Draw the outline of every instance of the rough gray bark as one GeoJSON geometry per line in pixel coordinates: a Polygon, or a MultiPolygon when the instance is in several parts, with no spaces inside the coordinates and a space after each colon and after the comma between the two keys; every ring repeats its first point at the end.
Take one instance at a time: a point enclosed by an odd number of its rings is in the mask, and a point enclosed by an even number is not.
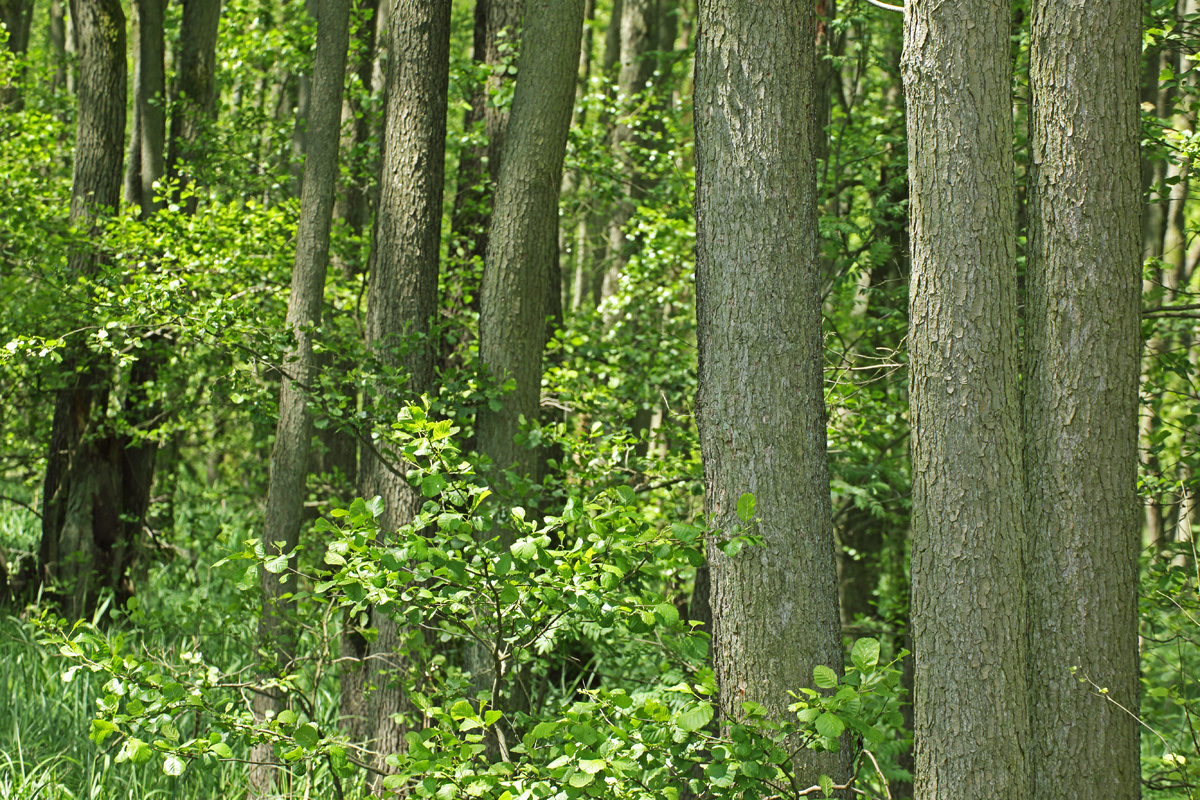
{"type": "MultiPolygon", "coordinates": [[[[314,374],[313,328],[319,324],[327,267],[334,192],[338,173],[341,103],[348,42],[348,5],[342,0],[320,0],[313,77],[313,108],[308,120],[309,136],[290,296],[286,324],[295,339],[284,363],[276,438],[271,460],[263,543],[268,556],[293,550],[298,542],[302,518],[312,426],[305,394],[314,374]]],[[[273,672],[287,672],[293,655],[292,635],[285,618],[288,602],[281,596],[292,589],[284,582],[288,572],[275,574],[263,569],[259,571],[264,604],[258,632],[261,648],[274,657],[273,672]]],[[[250,774],[252,792],[271,792],[271,768],[252,767],[250,774]]],[[[256,712],[277,709],[281,698],[256,694],[256,712]]],[[[252,761],[270,761],[270,750],[259,747],[252,761]]]]}
{"type": "Polygon", "coordinates": [[[1029,544],[1030,682],[1033,736],[1030,751],[1033,799],[1140,798],[1138,721],[1126,711],[1138,708],[1137,564],[1139,549],[1139,503],[1137,493],[1141,193],[1139,167],[1140,4],[1126,0],[1076,4],[1062,0],[1036,0],[1033,9],[1030,76],[1031,94],[1030,242],[1027,273],[1026,364],[1024,408],[1029,544]]]}
{"type": "Polygon", "coordinates": [[[205,127],[215,115],[216,90],[215,79],[215,52],[222,0],[184,0],[180,36],[176,86],[174,96],[176,104],[171,119],[166,168],[168,177],[177,182],[176,202],[185,202],[188,213],[195,213],[196,197],[182,198],[190,177],[182,169],[183,164],[194,159],[205,127]]]}
{"type": "MultiPolygon", "coordinates": [[[[93,361],[84,347],[72,344],[64,355],[63,368],[70,381],[57,395],[43,494],[43,520],[36,585],[54,581],[65,600],[64,613],[76,617],[89,613],[102,589],[116,590],[119,597],[131,554],[130,526],[121,521],[121,447],[99,429],[107,406],[110,379],[106,367],[93,361]]],[[[126,52],[125,19],[119,0],[72,0],[71,11],[79,53],[78,116],[70,214],[71,223],[96,241],[102,231],[93,219],[116,210],[120,197],[126,97],[126,52]]],[[[97,240],[94,247],[81,247],[68,254],[70,274],[80,277],[93,276],[105,261],[97,240]]]]}
{"type": "Polygon", "coordinates": [[[911,243],[910,327],[909,331],[913,482],[912,627],[916,658],[916,797],[920,800],[1017,800],[1030,796],[1027,747],[1029,714],[1026,674],[1026,595],[1023,571],[1023,485],[1018,387],[1016,235],[1008,3],[915,0],[906,8],[903,71],[908,113],[911,243]]]}
{"type": "MultiPolygon", "coordinates": [[[[393,7],[388,35],[387,90],[379,208],[376,216],[366,329],[368,344],[381,362],[408,375],[402,395],[413,400],[434,388],[434,358],[438,348],[428,338],[437,303],[449,63],[451,0],[398,0],[393,7]]],[[[408,679],[401,651],[410,635],[382,613],[372,612],[372,623],[380,635],[367,649],[357,644],[358,653],[365,657],[366,682],[377,686],[362,710],[364,728],[380,757],[405,749],[404,734],[413,720],[395,720],[394,714],[414,714],[404,686],[408,679]],[[385,666],[399,662],[402,666],[396,676],[385,666]]],[[[369,451],[363,451],[359,488],[364,497],[382,496],[385,511],[379,521],[384,535],[408,523],[420,507],[421,495],[401,477],[369,451]]]]}
{"type": "Polygon", "coordinates": [[[482,407],[476,424],[480,451],[489,457],[496,471],[514,467],[517,474],[537,477],[538,456],[535,450],[514,444],[521,416],[532,422],[538,417],[549,277],[557,252],[558,200],[582,34],[583,0],[541,0],[529,3],[516,89],[502,160],[503,168],[497,188],[482,289],[480,328],[480,361],[499,385],[513,378],[516,391],[504,397],[500,411],[482,407]]]}
{"type": "MultiPolygon", "coordinates": [[[[707,547],[711,582],[712,654],[726,719],[740,718],[744,701],[760,702],[777,720],[788,717],[789,691],[813,685],[813,668],[824,664],[840,675],[843,663],[826,444],[821,323],[818,291],[816,189],[809,110],[814,98],[814,20],[812,4],[778,0],[700,0],[695,81],[697,184],[697,340],[700,358],[697,412],[709,515],[715,528],[731,534],[738,524],[736,505],[743,492],[755,495],[757,520],[751,531],[764,542],[727,557],[713,538],[707,547]]],[[[833,755],[801,750],[793,761],[802,785],[811,786],[822,773],[843,784],[851,766],[849,747],[833,755]]]]}

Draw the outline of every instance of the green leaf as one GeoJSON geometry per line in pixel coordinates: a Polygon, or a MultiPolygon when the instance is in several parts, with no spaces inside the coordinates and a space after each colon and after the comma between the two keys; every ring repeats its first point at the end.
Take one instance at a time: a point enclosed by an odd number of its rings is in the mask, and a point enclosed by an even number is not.
{"type": "Polygon", "coordinates": [[[422,479],[421,484],[421,492],[427,498],[433,498],[437,496],[449,485],[443,476],[439,474],[433,474],[422,479]]]}
{"type": "Polygon", "coordinates": [[[529,735],[535,740],[546,737],[554,733],[558,728],[561,723],[553,721],[545,721],[537,724],[533,729],[529,735]]]}
{"type": "Polygon", "coordinates": [[[537,545],[536,540],[531,537],[525,537],[511,545],[510,550],[513,556],[522,559],[529,559],[534,557],[537,552],[537,545]]]}
{"type": "Polygon", "coordinates": [[[866,672],[878,664],[880,652],[880,642],[873,638],[860,638],[854,644],[851,654],[851,662],[861,671],[866,672]]]}
{"type": "Polygon", "coordinates": [[[827,796],[832,794],[834,785],[832,779],[828,776],[823,774],[818,777],[818,784],[820,787],[823,794],[827,796]]]}
{"type": "Polygon", "coordinates": [[[89,738],[98,745],[103,744],[104,741],[117,730],[116,726],[112,723],[103,719],[93,719],[89,733],[89,738]]]}
{"type": "Polygon", "coordinates": [[[580,770],[588,774],[595,774],[603,770],[607,765],[603,759],[588,760],[590,759],[581,759],[578,765],[580,770]]]}
{"type": "Polygon", "coordinates": [[[837,677],[835,671],[824,665],[819,665],[814,668],[814,682],[819,688],[826,689],[831,689],[837,687],[837,677]]]}
{"type": "Polygon", "coordinates": [[[278,723],[282,725],[293,725],[298,721],[298,717],[294,711],[290,709],[282,710],[277,717],[278,723]]]}
{"type": "Polygon", "coordinates": [[[378,495],[366,501],[365,506],[366,510],[374,517],[378,518],[383,513],[384,505],[381,496],[378,495]]]}
{"type": "Polygon", "coordinates": [[[586,772],[580,771],[573,773],[568,781],[571,787],[581,788],[586,786],[593,782],[595,776],[586,772]]]}
{"type": "Polygon", "coordinates": [[[312,749],[316,747],[319,742],[320,738],[319,734],[315,726],[310,723],[306,723],[298,728],[294,734],[295,742],[306,749],[312,749]]]}
{"type": "Polygon", "coordinates": [[[165,774],[172,776],[179,776],[184,772],[186,765],[183,760],[174,755],[168,755],[163,762],[163,770],[165,774]]]}
{"type": "Polygon", "coordinates": [[[282,573],[288,567],[288,557],[286,553],[281,554],[265,562],[264,567],[268,572],[275,574],[282,573]]]}
{"type": "Polygon", "coordinates": [[[672,532],[679,541],[686,544],[692,542],[703,532],[703,528],[697,526],[681,523],[672,523],[672,532]]]}
{"type": "Polygon", "coordinates": [[[748,523],[753,519],[756,504],[755,497],[750,493],[744,493],[738,498],[736,510],[737,515],[743,522],[748,523]]]}
{"type": "Polygon", "coordinates": [[[835,739],[839,737],[845,729],[845,725],[836,715],[827,712],[818,716],[815,722],[815,728],[820,735],[828,738],[835,739]]]}
{"type": "Polygon", "coordinates": [[[675,721],[677,726],[685,732],[694,732],[707,726],[714,716],[714,707],[708,703],[691,704],[691,706],[679,713],[675,721]]]}
{"type": "Polygon", "coordinates": [[[220,741],[210,745],[210,751],[221,758],[233,758],[233,750],[225,743],[220,741]]]}
{"type": "Polygon", "coordinates": [[[674,605],[667,603],[662,603],[654,607],[654,612],[664,625],[673,626],[678,623],[680,618],[678,610],[674,605]]]}

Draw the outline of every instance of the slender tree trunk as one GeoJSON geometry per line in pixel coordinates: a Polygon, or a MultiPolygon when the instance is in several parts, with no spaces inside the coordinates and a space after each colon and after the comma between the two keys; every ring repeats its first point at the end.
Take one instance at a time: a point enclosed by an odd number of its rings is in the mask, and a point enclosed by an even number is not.
{"type": "MultiPolygon", "coordinates": [[[[493,94],[502,90],[504,84],[513,79],[506,73],[502,74],[495,68],[516,55],[523,42],[522,23],[526,13],[527,0],[489,0],[487,14],[486,61],[494,70],[488,82],[488,93],[493,94]]],[[[505,108],[494,103],[487,103],[485,110],[485,125],[488,141],[487,151],[489,172],[493,186],[498,183],[505,147],[505,139],[511,107],[505,108]]]]}
{"type": "MultiPolygon", "coordinates": [[[[3,23],[8,33],[7,47],[11,54],[21,60],[27,51],[34,3],[33,0],[0,0],[0,23],[3,23]]],[[[23,105],[23,97],[17,84],[0,85],[0,108],[19,110],[23,105]]],[[[23,64],[18,67],[16,78],[18,82],[24,71],[23,64]]]]}
{"type": "MultiPolygon", "coordinates": [[[[828,474],[817,263],[817,200],[809,110],[814,100],[814,5],[783,0],[700,0],[696,63],[697,257],[698,422],[709,513],[714,526],[730,535],[738,527],[737,504],[742,493],[753,493],[757,507],[751,531],[763,542],[726,556],[715,538],[709,541],[713,658],[725,720],[740,719],[744,700],[762,704],[775,719],[786,719],[790,691],[812,685],[814,666],[825,665],[841,675],[843,662],[828,474]]],[[[824,773],[840,784],[849,777],[851,755],[845,746],[840,753],[819,754],[801,748],[793,761],[801,785],[810,786],[824,773]]]]}
{"type": "Polygon", "coordinates": [[[912,262],[909,329],[913,483],[912,626],[916,659],[916,797],[920,800],[1019,800],[1030,796],[1028,757],[1029,708],[1026,675],[1026,595],[1023,572],[1023,485],[1018,388],[1016,235],[1008,3],[982,4],[916,0],[906,10],[903,72],[907,98],[912,262]]]}
{"type": "MultiPolygon", "coordinates": [[[[342,0],[319,0],[312,111],[308,118],[309,136],[293,273],[286,323],[295,340],[285,359],[275,443],[271,458],[263,547],[269,555],[293,552],[298,542],[302,518],[312,426],[304,395],[313,378],[315,362],[311,330],[319,324],[328,260],[331,220],[338,169],[341,105],[348,41],[349,5],[342,0]]],[[[260,647],[275,661],[268,667],[277,674],[289,672],[294,654],[293,636],[285,617],[289,604],[282,596],[293,589],[286,584],[288,572],[276,573],[261,569],[263,608],[259,626],[260,647]]],[[[251,767],[251,790],[256,793],[271,793],[272,767],[251,767]]],[[[257,694],[256,712],[279,709],[282,698],[257,694]]],[[[270,749],[256,748],[253,761],[269,762],[270,749]]]]}
{"type": "MultiPolygon", "coordinates": [[[[57,394],[43,494],[43,523],[36,585],[55,580],[66,599],[66,614],[77,617],[88,614],[102,589],[121,591],[132,550],[128,527],[120,518],[120,453],[112,438],[102,430],[111,379],[105,365],[96,362],[83,346],[72,344],[67,350],[62,365],[70,383],[57,394]]],[[[92,246],[74,249],[67,260],[71,275],[92,277],[105,263],[99,240],[103,228],[92,220],[116,210],[120,199],[123,142],[126,114],[125,17],[118,0],[73,0],[71,16],[79,49],[79,103],[70,215],[71,224],[88,233],[92,246]]]]}
{"type": "MultiPolygon", "coordinates": [[[[522,418],[535,422],[538,417],[548,291],[547,282],[556,258],[559,196],[568,128],[571,117],[583,19],[583,0],[530,0],[517,83],[502,159],[504,166],[498,183],[483,281],[480,326],[480,361],[498,385],[513,379],[516,390],[504,397],[498,412],[486,406],[479,411],[477,426],[479,449],[491,459],[498,480],[504,470],[515,467],[516,474],[538,478],[538,453],[514,442],[522,418]]],[[[500,483],[496,484],[500,495],[513,499],[500,483]]]]}
{"type": "MultiPolygon", "coordinates": [[[[451,9],[451,0],[397,0],[390,23],[386,84],[387,92],[379,206],[375,222],[367,320],[367,342],[382,363],[407,373],[404,395],[412,400],[434,390],[434,362],[438,345],[428,339],[436,310],[442,213],[451,9]]],[[[351,653],[365,653],[366,665],[354,667],[377,677],[366,681],[380,687],[370,696],[364,709],[366,730],[381,757],[404,750],[404,733],[412,728],[414,709],[408,699],[407,684],[413,675],[404,655],[408,640],[420,633],[401,629],[394,620],[376,611],[371,618],[379,637],[367,648],[350,640],[351,653]],[[387,669],[385,665],[399,663],[399,670],[387,669]]],[[[385,510],[379,521],[384,536],[411,521],[421,503],[421,495],[401,476],[380,461],[373,451],[363,451],[359,492],[365,497],[381,496],[385,510]]]]}
{"type": "Polygon", "coordinates": [[[1128,712],[1138,708],[1137,590],[1139,541],[1137,478],[1137,425],[1140,342],[1140,211],[1138,82],[1140,67],[1140,5],[1130,0],[1106,0],[1080,5],[1062,0],[1035,0],[1033,11],[1030,78],[1032,97],[1031,129],[1030,242],[1027,277],[1025,415],[1025,459],[1028,478],[1030,677],[1033,740],[1030,752],[1033,798],[1048,800],[1140,798],[1139,722],[1128,712]]]}
{"type": "Polygon", "coordinates": [[[140,206],[143,218],[153,214],[161,204],[155,202],[154,183],[162,179],[165,173],[166,99],[164,30],[164,0],[134,0],[136,9],[138,44],[135,79],[136,150],[131,146],[129,163],[138,162],[137,171],[138,181],[127,200],[140,206]]]}
{"type": "Polygon", "coordinates": [[[55,70],[52,82],[52,90],[56,91],[66,85],[67,64],[65,5],[64,0],[51,0],[49,19],[49,38],[52,57],[55,63],[55,70]]]}
{"type": "Polygon", "coordinates": [[[636,100],[648,89],[656,64],[650,53],[658,47],[656,0],[623,0],[620,19],[620,54],[617,87],[617,103],[623,112],[613,129],[612,144],[615,161],[620,165],[626,185],[624,195],[610,212],[607,232],[609,260],[604,274],[601,291],[602,300],[614,295],[630,255],[625,229],[632,218],[638,202],[645,196],[647,184],[631,148],[644,138],[637,135],[637,127],[647,123],[640,115],[634,115],[636,100]]]}
{"type": "Polygon", "coordinates": [[[183,164],[196,161],[204,130],[214,117],[216,99],[215,66],[216,43],[221,9],[221,0],[184,0],[181,27],[174,110],[171,119],[166,168],[168,177],[177,183],[175,202],[184,204],[189,214],[196,212],[197,198],[187,195],[187,187],[193,177],[183,170],[183,164]]]}

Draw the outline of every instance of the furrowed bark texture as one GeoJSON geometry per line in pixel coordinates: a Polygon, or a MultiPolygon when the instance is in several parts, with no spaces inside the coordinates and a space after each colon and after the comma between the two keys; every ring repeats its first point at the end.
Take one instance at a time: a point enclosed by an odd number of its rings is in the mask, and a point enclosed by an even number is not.
{"type": "MultiPolygon", "coordinates": [[[[709,514],[715,527],[731,534],[738,526],[737,501],[744,492],[754,493],[757,521],[749,532],[762,536],[763,545],[747,547],[731,558],[723,553],[715,539],[709,541],[713,659],[726,721],[742,718],[745,700],[762,704],[776,720],[788,717],[789,691],[813,686],[813,668],[823,664],[842,674],[843,659],[828,474],[817,263],[816,189],[809,110],[814,98],[814,22],[812,5],[784,0],[700,0],[696,63],[697,241],[697,304],[699,367],[697,410],[709,514]]],[[[802,786],[813,785],[822,772],[842,784],[849,775],[849,747],[834,755],[801,750],[794,761],[802,786]]]]}
{"type": "MultiPolygon", "coordinates": [[[[110,378],[104,365],[95,363],[83,346],[72,344],[64,355],[63,368],[71,383],[57,395],[43,494],[43,523],[36,586],[47,580],[58,580],[66,601],[65,613],[78,617],[91,612],[101,588],[120,590],[131,555],[128,529],[121,519],[121,450],[114,438],[99,430],[108,398],[110,378]]],[[[125,18],[119,0],[73,0],[71,8],[79,54],[79,101],[70,222],[93,239],[92,245],[73,249],[67,258],[71,274],[80,278],[94,275],[105,260],[98,240],[102,229],[91,220],[99,214],[115,212],[120,199],[126,96],[126,51],[125,18]]]]}
{"type": "Polygon", "coordinates": [[[907,102],[911,200],[910,367],[913,493],[912,612],[916,670],[916,797],[920,800],[1017,800],[1030,796],[1027,748],[1029,720],[1026,674],[1026,596],[1023,573],[1022,470],[1018,386],[1017,296],[1008,3],[914,0],[906,11],[903,71],[907,102]]]}
{"type": "MultiPolygon", "coordinates": [[[[389,27],[389,55],[386,80],[388,94],[380,185],[380,202],[375,224],[367,322],[367,342],[386,365],[402,369],[409,378],[402,395],[411,399],[433,390],[435,345],[427,339],[436,309],[443,192],[451,0],[400,0],[394,5],[389,27]]],[[[408,674],[392,675],[387,664],[406,664],[406,640],[412,636],[383,614],[372,612],[372,623],[380,635],[367,649],[366,683],[376,687],[367,700],[366,724],[375,749],[382,755],[401,752],[410,721],[396,721],[393,715],[414,713],[405,690],[408,674]]],[[[420,507],[421,495],[401,477],[404,469],[397,457],[399,475],[389,469],[369,450],[362,457],[360,492],[365,497],[382,496],[385,510],[379,522],[384,535],[408,523],[420,507]]]]}
{"type": "MultiPolygon", "coordinates": [[[[342,0],[322,0],[319,6],[316,52],[313,73],[313,109],[308,118],[309,136],[294,265],[286,323],[296,342],[285,358],[275,444],[272,452],[263,544],[268,556],[291,551],[297,546],[303,515],[312,421],[306,407],[305,389],[312,383],[315,364],[311,329],[319,324],[328,262],[331,221],[338,167],[341,101],[348,42],[348,5],[342,0]]],[[[281,595],[295,588],[281,582],[282,575],[260,569],[263,606],[259,627],[260,648],[276,657],[275,671],[286,671],[293,654],[293,636],[284,617],[288,604],[281,595]]],[[[250,773],[252,790],[259,793],[270,792],[270,773],[253,766],[250,773]]],[[[257,694],[255,705],[259,712],[278,707],[279,698],[257,694]]],[[[255,750],[253,761],[270,761],[270,748],[255,750]]]]}
{"type": "Polygon", "coordinates": [[[503,167],[497,188],[482,288],[480,328],[480,359],[497,383],[515,379],[515,392],[505,396],[499,412],[483,406],[477,424],[479,448],[499,470],[515,466],[518,474],[537,476],[538,453],[514,442],[521,416],[535,422],[538,416],[549,278],[557,257],[558,200],[582,34],[584,0],[529,1],[515,93],[502,159],[503,167]]]}
{"type": "Polygon", "coordinates": [[[1141,797],[1138,721],[1124,710],[1138,708],[1137,566],[1140,528],[1137,489],[1137,422],[1140,338],[1141,241],[1139,151],[1140,4],[1126,0],[1101,0],[1080,4],[1063,0],[1036,0],[1033,10],[1030,80],[1032,93],[1029,261],[1027,275],[1027,351],[1024,408],[1029,531],[1030,669],[1032,712],[1032,797],[1046,800],[1129,799],[1141,797]],[[1102,697],[1082,677],[1109,691],[1102,697]]]}

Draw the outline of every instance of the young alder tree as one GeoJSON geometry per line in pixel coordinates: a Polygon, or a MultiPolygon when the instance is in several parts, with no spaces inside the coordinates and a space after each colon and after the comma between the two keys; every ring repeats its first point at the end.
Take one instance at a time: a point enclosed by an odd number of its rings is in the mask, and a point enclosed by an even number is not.
{"type": "Polygon", "coordinates": [[[1031,730],[1032,797],[1047,800],[1140,797],[1140,776],[1138,710],[1137,560],[1139,547],[1139,505],[1136,491],[1141,290],[1139,137],[1140,5],[1130,0],[1102,0],[1081,4],[1057,0],[1037,0],[1033,7],[1030,69],[1031,103],[1030,241],[1026,279],[1025,461],[1028,493],[1031,730]]]}
{"type": "MultiPolygon", "coordinates": [[[[104,420],[112,381],[107,366],[91,356],[84,344],[72,342],[64,352],[62,367],[68,384],[57,393],[43,493],[42,536],[39,548],[36,585],[51,579],[60,581],[68,595],[63,613],[81,617],[91,610],[102,588],[117,589],[123,581],[133,548],[129,528],[122,519],[122,441],[98,430],[104,420]]],[[[115,212],[120,201],[127,90],[125,17],[119,0],[74,0],[71,9],[79,55],[78,116],[69,222],[97,241],[101,228],[91,222],[98,214],[115,212]]],[[[69,273],[79,279],[94,276],[104,261],[99,247],[80,246],[68,256],[69,273]]]]}
{"type": "Polygon", "coordinates": [[[1008,3],[915,0],[906,8],[903,71],[908,113],[911,259],[909,335],[913,482],[912,630],[916,663],[915,683],[916,797],[923,800],[1019,800],[1029,796],[1026,596],[1023,569],[1023,484],[1018,377],[1016,234],[1008,3]]]}
{"type": "MultiPolygon", "coordinates": [[[[318,8],[317,44],[313,73],[313,105],[308,119],[309,135],[294,264],[286,324],[295,339],[284,360],[275,444],[272,450],[263,542],[264,549],[269,555],[292,554],[297,545],[302,521],[312,426],[306,395],[315,375],[314,329],[319,323],[327,269],[334,191],[337,178],[341,101],[348,42],[348,5],[342,0],[322,0],[318,8]]],[[[286,671],[293,654],[293,637],[284,620],[287,603],[283,596],[293,590],[281,580],[289,572],[264,570],[259,574],[264,602],[258,632],[261,650],[274,656],[277,671],[286,671]]],[[[257,793],[270,793],[271,767],[251,766],[251,788],[257,793]]],[[[255,711],[261,714],[278,709],[281,698],[265,693],[255,696],[255,711]]],[[[271,752],[259,747],[251,761],[263,763],[271,761],[271,752]]]]}
{"type": "MultiPolygon", "coordinates": [[[[449,65],[451,0],[399,0],[394,6],[388,29],[387,93],[379,198],[372,248],[366,333],[368,345],[383,365],[400,370],[407,380],[401,391],[381,391],[381,395],[414,399],[434,389],[435,345],[428,339],[437,301],[449,65]]],[[[406,727],[395,715],[413,711],[403,686],[406,674],[403,641],[407,635],[388,616],[372,611],[370,623],[379,633],[370,645],[351,629],[343,640],[347,655],[366,659],[362,665],[345,664],[342,707],[352,731],[363,734],[383,756],[403,750],[406,727]],[[364,682],[379,687],[366,698],[361,693],[364,682]],[[397,677],[391,677],[388,665],[402,664],[397,677]]],[[[402,461],[389,455],[385,444],[363,449],[358,489],[363,498],[382,497],[383,511],[378,521],[384,535],[410,522],[423,498],[391,464],[402,461]]]]}
{"type": "MultiPolygon", "coordinates": [[[[758,703],[777,719],[786,718],[790,692],[813,685],[814,668],[823,664],[841,675],[843,662],[827,461],[817,257],[816,186],[809,110],[814,100],[814,20],[812,4],[778,0],[700,0],[696,64],[697,254],[696,270],[699,365],[697,412],[710,520],[718,532],[707,545],[711,574],[712,654],[724,714],[729,720],[743,717],[743,702],[758,703]],[[757,500],[750,532],[763,542],[728,555],[716,537],[731,535],[739,525],[738,500],[747,492],[757,500]]],[[[844,784],[852,761],[847,747],[834,754],[800,750],[795,761],[800,779],[812,783],[823,773],[844,784]]]]}

